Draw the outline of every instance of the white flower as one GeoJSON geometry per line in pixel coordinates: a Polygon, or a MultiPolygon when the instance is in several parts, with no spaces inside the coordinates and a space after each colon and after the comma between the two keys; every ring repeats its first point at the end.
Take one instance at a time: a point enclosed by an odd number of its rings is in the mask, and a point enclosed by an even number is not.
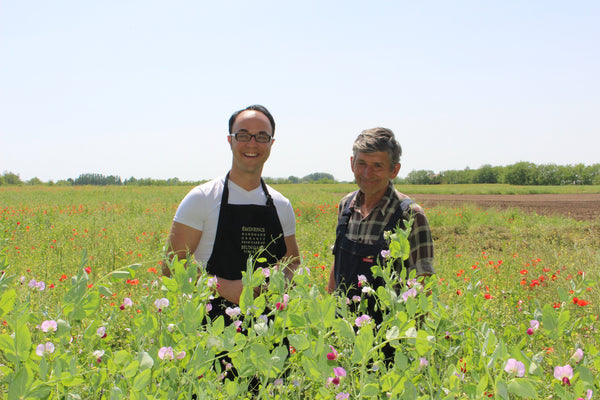
{"type": "Polygon", "coordinates": [[[106,327],[102,326],[98,328],[96,334],[101,337],[104,337],[106,334],[106,327]]]}
{"type": "Polygon", "coordinates": [[[94,358],[99,359],[105,354],[105,351],[103,350],[95,350],[92,354],[94,358]]]}

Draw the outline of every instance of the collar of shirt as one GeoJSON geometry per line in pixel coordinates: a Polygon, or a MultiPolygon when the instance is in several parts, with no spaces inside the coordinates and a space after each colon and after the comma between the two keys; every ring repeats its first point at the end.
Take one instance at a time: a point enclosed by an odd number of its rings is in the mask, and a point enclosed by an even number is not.
{"type": "MultiPolygon", "coordinates": [[[[385,193],[376,205],[373,210],[378,210],[382,216],[387,213],[388,209],[393,202],[395,189],[391,181],[390,181],[387,188],[385,193]]],[[[365,195],[359,190],[358,194],[353,199],[349,206],[350,209],[360,211],[360,208],[365,195]]]]}

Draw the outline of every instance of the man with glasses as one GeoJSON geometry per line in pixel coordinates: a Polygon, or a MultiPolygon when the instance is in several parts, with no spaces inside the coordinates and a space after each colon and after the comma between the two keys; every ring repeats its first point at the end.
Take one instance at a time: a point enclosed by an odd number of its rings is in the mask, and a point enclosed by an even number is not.
{"type": "MultiPolygon", "coordinates": [[[[255,260],[264,258],[263,266],[279,263],[285,267],[284,273],[290,280],[299,262],[299,251],[295,236],[295,215],[289,200],[266,184],[261,177],[263,167],[269,156],[274,140],[275,121],[269,111],[261,105],[253,105],[233,113],[229,121],[229,142],[233,158],[231,168],[227,175],[197,186],[188,193],[177,209],[168,238],[167,248],[168,256],[188,259],[191,254],[196,261],[218,280],[218,298],[212,300],[211,320],[222,314],[227,324],[231,323],[231,319],[224,312],[226,308],[238,305],[243,286],[241,278],[249,257],[255,260]]],[[[168,276],[171,272],[166,266],[162,272],[168,276]]]]}

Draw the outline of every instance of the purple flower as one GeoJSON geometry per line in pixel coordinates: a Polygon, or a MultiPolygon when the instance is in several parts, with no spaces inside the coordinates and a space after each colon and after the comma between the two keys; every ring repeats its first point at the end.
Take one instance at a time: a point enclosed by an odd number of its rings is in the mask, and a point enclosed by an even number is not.
{"type": "Polygon", "coordinates": [[[366,276],[364,275],[359,275],[357,276],[358,282],[358,287],[361,287],[368,282],[366,276]]]}
{"type": "Polygon", "coordinates": [[[391,252],[390,250],[382,250],[380,254],[381,254],[381,255],[384,259],[388,257],[389,257],[389,256],[391,252]]]}
{"type": "Polygon", "coordinates": [[[409,297],[416,297],[417,293],[416,289],[415,288],[411,288],[402,294],[402,298],[405,302],[407,301],[409,297]]]}
{"type": "Polygon", "coordinates": [[[371,321],[371,317],[368,315],[364,314],[355,319],[355,324],[357,327],[361,327],[367,324],[371,321]]]}
{"type": "Polygon", "coordinates": [[[419,369],[423,369],[423,368],[427,367],[428,363],[428,360],[425,358],[421,357],[419,360],[419,369]]]}
{"type": "Polygon", "coordinates": [[[159,312],[163,310],[161,309],[168,307],[169,305],[169,300],[166,298],[160,298],[162,299],[157,299],[154,303],[155,307],[157,308],[159,312]]]}
{"type": "Polygon", "coordinates": [[[106,327],[102,326],[98,328],[96,334],[102,338],[105,338],[107,336],[106,331],[106,327]]]}
{"type": "Polygon", "coordinates": [[[523,377],[525,372],[525,366],[522,362],[518,361],[512,358],[507,361],[507,362],[504,369],[507,373],[511,374],[515,374],[516,377],[523,377]]]}

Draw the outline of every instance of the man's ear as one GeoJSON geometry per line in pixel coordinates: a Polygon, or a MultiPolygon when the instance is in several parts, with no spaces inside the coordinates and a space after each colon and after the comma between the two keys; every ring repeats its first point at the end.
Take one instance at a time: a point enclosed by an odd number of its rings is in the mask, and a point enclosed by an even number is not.
{"type": "Polygon", "coordinates": [[[353,173],[354,171],[353,156],[350,157],[351,169],[353,173]]]}
{"type": "Polygon", "coordinates": [[[390,179],[394,179],[398,174],[400,170],[401,166],[401,164],[400,163],[396,163],[394,166],[392,174],[392,178],[390,179]]]}

